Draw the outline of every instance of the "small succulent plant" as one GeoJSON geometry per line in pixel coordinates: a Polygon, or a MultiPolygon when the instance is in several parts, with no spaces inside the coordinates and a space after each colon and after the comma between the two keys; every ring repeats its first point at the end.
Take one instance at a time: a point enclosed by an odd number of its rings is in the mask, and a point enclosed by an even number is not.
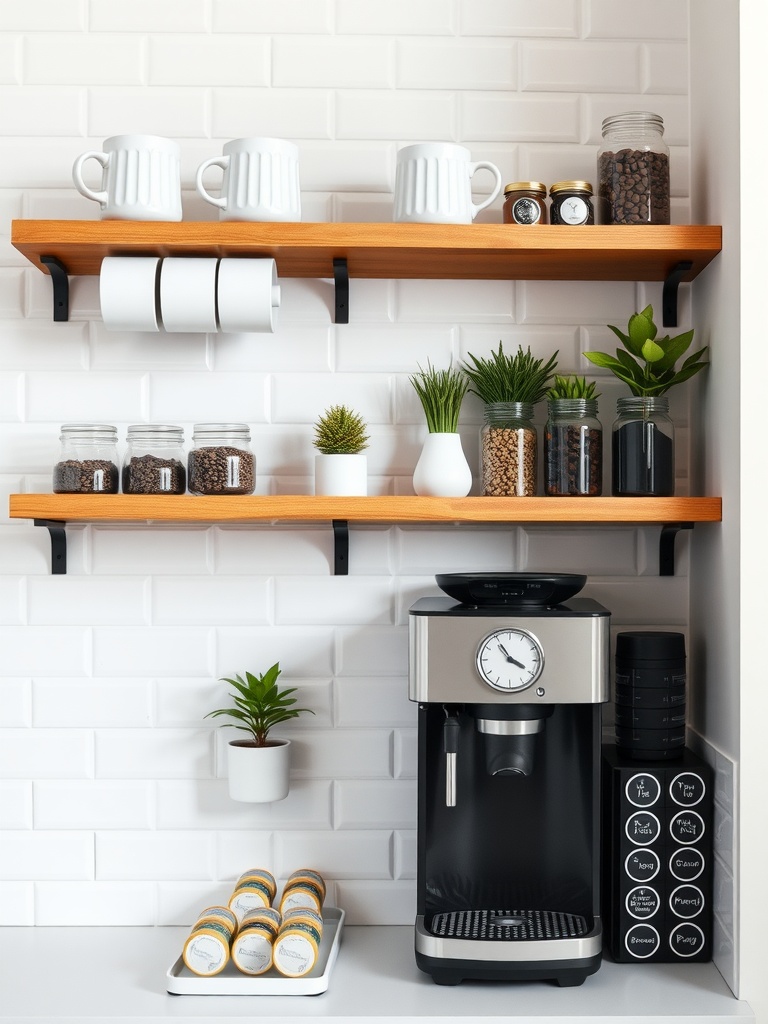
{"type": "Polygon", "coordinates": [[[463,364],[462,369],[472,383],[468,390],[475,394],[487,405],[512,402],[535,403],[543,399],[547,392],[553,372],[557,364],[557,352],[546,362],[542,359],[534,359],[529,348],[525,353],[520,345],[518,351],[513,357],[505,354],[500,340],[498,352],[492,350],[490,358],[480,358],[468,353],[468,362],[463,364]]]}
{"type": "Polygon", "coordinates": [[[595,400],[601,394],[596,391],[596,382],[587,382],[585,378],[574,374],[566,376],[555,375],[552,385],[547,392],[548,400],[569,399],[595,400]]]}
{"type": "Polygon", "coordinates": [[[635,313],[630,317],[626,334],[613,325],[608,325],[625,348],[617,348],[615,356],[600,352],[585,352],[585,357],[595,365],[608,369],[618,378],[628,385],[632,394],[638,397],[654,397],[662,395],[672,387],[685,381],[709,364],[701,358],[707,350],[706,346],[688,357],[677,372],[674,365],[689,347],[695,331],[690,330],[674,337],[658,338],[658,329],[653,320],[653,307],[649,305],[639,313],[635,313]]]}
{"type": "Polygon", "coordinates": [[[419,367],[419,372],[409,378],[420,399],[425,415],[429,433],[457,433],[459,416],[463,400],[469,385],[469,379],[458,369],[437,370],[428,363],[426,371],[419,367]]]}
{"type": "Polygon", "coordinates": [[[233,686],[236,692],[233,696],[234,707],[219,709],[211,712],[204,717],[228,716],[241,723],[233,726],[250,734],[254,746],[263,747],[268,745],[268,733],[274,726],[298,717],[302,713],[315,714],[311,709],[293,707],[297,699],[291,696],[296,691],[295,687],[279,689],[276,683],[281,671],[277,662],[263,674],[255,675],[246,671],[244,679],[240,675],[220,680],[233,686]]]}
{"type": "Polygon", "coordinates": [[[336,405],[328,408],[315,424],[314,446],[321,454],[358,454],[368,447],[367,427],[363,418],[345,405],[336,405]]]}

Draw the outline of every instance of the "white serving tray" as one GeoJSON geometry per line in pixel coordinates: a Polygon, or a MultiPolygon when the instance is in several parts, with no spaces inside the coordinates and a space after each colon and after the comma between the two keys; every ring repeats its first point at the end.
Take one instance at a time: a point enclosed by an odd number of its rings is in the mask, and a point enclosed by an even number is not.
{"type": "Polygon", "coordinates": [[[329,986],[330,974],[338,954],[345,913],[341,908],[324,907],[322,912],[323,920],[323,931],[317,963],[310,973],[297,978],[286,978],[273,968],[261,975],[253,976],[240,972],[230,960],[222,972],[209,978],[197,976],[188,970],[181,955],[166,972],[167,990],[171,994],[189,995],[315,995],[326,991],[329,986]]]}

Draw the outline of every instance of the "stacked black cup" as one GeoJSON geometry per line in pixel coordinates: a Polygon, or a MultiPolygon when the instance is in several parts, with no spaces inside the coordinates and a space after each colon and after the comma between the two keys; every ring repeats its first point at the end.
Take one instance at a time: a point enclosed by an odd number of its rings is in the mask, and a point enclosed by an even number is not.
{"type": "Polygon", "coordinates": [[[620,753],[635,760],[671,759],[682,756],[685,743],[686,695],[686,656],[684,635],[676,632],[646,631],[630,631],[617,634],[615,666],[615,737],[620,753]]]}

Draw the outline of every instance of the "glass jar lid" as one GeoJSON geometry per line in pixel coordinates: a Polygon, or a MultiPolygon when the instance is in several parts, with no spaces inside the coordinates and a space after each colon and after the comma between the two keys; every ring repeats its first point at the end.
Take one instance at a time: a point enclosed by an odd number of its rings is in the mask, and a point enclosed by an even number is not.
{"type": "Polygon", "coordinates": [[[533,192],[540,193],[545,198],[547,193],[546,184],[536,181],[518,181],[507,184],[504,189],[504,194],[521,191],[533,192]]]}
{"type": "Polygon", "coordinates": [[[66,423],[61,426],[61,439],[69,438],[76,439],[86,437],[96,437],[105,440],[117,440],[117,429],[114,425],[100,424],[76,423],[66,423]]]}
{"type": "Polygon", "coordinates": [[[553,184],[550,188],[551,197],[557,193],[566,192],[581,192],[592,196],[593,188],[591,183],[583,180],[572,180],[568,181],[561,181],[553,184]]]}
{"type": "Polygon", "coordinates": [[[199,423],[193,425],[193,440],[203,440],[223,436],[237,437],[245,440],[250,440],[250,429],[247,423],[199,423]]]}
{"type": "Polygon", "coordinates": [[[127,441],[139,438],[145,438],[150,436],[155,437],[165,438],[169,440],[183,440],[183,428],[179,426],[162,424],[135,424],[127,426],[127,441]]]}
{"type": "Polygon", "coordinates": [[[624,113],[608,116],[602,122],[602,131],[603,135],[614,129],[620,129],[635,128],[639,130],[652,130],[663,134],[664,130],[663,117],[658,114],[646,111],[629,111],[624,113]]]}

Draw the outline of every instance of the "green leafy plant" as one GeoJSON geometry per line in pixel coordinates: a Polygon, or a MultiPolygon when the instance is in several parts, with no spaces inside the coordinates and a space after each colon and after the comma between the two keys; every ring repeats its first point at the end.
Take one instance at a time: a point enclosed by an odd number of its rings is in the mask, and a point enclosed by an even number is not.
{"type": "Polygon", "coordinates": [[[281,672],[278,662],[261,675],[255,675],[246,671],[244,679],[240,675],[220,680],[233,686],[236,691],[233,695],[234,707],[219,709],[211,712],[204,717],[228,716],[241,723],[233,727],[251,734],[254,746],[263,747],[268,745],[267,735],[274,726],[298,717],[302,713],[315,714],[311,709],[293,707],[297,700],[290,695],[297,691],[295,687],[280,689],[276,683],[281,672]]]}
{"type": "Polygon", "coordinates": [[[548,400],[569,399],[575,399],[594,400],[599,397],[600,393],[596,391],[596,382],[587,382],[585,378],[574,375],[563,376],[555,375],[552,385],[547,392],[548,400]]]}
{"type": "Polygon", "coordinates": [[[518,351],[513,357],[505,354],[500,340],[498,352],[492,350],[490,358],[480,358],[468,353],[468,362],[463,364],[462,368],[472,384],[468,390],[477,395],[486,404],[515,402],[536,403],[545,396],[554,370],[557,364],[557,352],[545,363],[543,359],[534,359],[529,348],[525,353],[520,345],[518,351]]]}
{"type": "Polygon", "coordinates": [[[345,405],[336,405],[328,408],[315,424],[314,446],[323,454],[358,454],[368,447],[367,428],[363,418],[345,405]]]}
{"type": "Polygon", "coordinates": [[[437,370],[428,363],[426,371],[419,367],[419,372],[409,378],[420,399],[425,415],[429,433],[457,433],[459,416],[463,400],[469,385],[469,380],[460,370],[453,368],[446,370],[437,370]]]}
{"type": "Polygon", "coordinates": [[[694,331],[690,330],[675,337],[658,338],[658,330],[653,320],[653,307],[649,305],[643,310],[630,316],[626,334],[613,325],[608,325],[622,343],[625,349],[617,348],[615,356],[600,352],[585,352],[585,357],[595,365],[609,369],[614,375],[628,385],[632,394],[639,397],[652,397],[662,395],[672,387],[685,381],[709,364],[701,358],[707,350],[706,346],[688,357],[679,369],[675,371],[675,364],[689,347],[693,339],[694,331]]]}

